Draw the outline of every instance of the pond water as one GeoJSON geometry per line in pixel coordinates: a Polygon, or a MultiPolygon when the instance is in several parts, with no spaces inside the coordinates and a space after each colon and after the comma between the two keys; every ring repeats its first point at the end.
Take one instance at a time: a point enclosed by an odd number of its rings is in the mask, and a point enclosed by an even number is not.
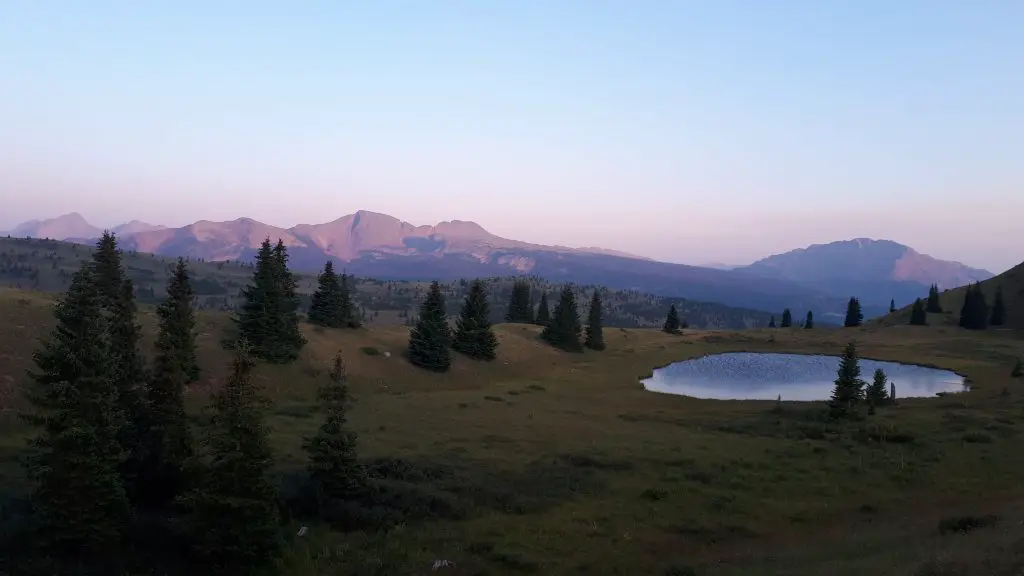
{"type": "MultiPolygon", "coordinates": [[[[764,353],[723,353],[679,362],[654,370],[652,376],[641,381],[647,390],[708,399],[735,400],[743,399],[774,400],[780,396],[785,401],[816,401],[830,399],[840,358],[836,356],[764,353]]],[[[963,377],[950,371],[898,363],[860,359],[861,378],[870,384],[875,370],[881,368],[895,385],[897,398],[918,397],[931,397],[940,392],[960,392],[967,389],[963,377]]]]}

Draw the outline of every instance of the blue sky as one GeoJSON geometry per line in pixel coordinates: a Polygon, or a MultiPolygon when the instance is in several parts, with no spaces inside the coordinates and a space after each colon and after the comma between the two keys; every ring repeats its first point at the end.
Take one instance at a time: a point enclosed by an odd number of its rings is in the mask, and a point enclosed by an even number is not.
{"type": "Polygon", "coordinates": [[[450,219],[474,220],[496,234],[534,242],[605,246],[678,262],[742,262],[813,243],[864,236],[897,240],[929,254],[999,271],[1024,260],[1024,1],[725,0],[706,1],[582,0],[165,1],[161,2],[14,0],[0,4],[0,229],[24,220],[78,211],[99,226],[135,219],[170,225],[247,216],[280,226],[327,221],[359,209],[374,209],[420,225],[450,219]]]}

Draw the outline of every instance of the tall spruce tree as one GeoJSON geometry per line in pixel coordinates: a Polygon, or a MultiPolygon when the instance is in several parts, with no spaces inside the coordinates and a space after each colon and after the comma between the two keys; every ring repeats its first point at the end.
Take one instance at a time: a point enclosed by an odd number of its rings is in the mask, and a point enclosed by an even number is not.
{"type": "Polygon", "coordinates": [[[490,314],[486,290],[483,283],[479,280],[475,280],[471,285],[456,323],[456,328],[452,344],[453,349],[473,359],[490,361],[496,358],[497,339],[492,329],[489,318],[490,314]]]}
{"type": "Polygon", "coordinates": [[[1003,326],[1005,322],[1006,310],[1001,285],[996,287],[996,289],[989,324],[992,326],[1003,326]]]}
{"type": "Polygon", "coordinates": [[[806,315],[806,318],[804,324],[805,329],[814,329],[814,319],[812,311],[809,310],[806,315]]]}
{"type": "Polygon", "coordinates": [[[106,318],[111,358],[112,384],[116,391],[116,420],[118,428],[117,437],[123,451],[123,460],[119,466],[123,485],[130,499],[134,499],[139,489],[137,478],[144,457],[144,444],[142,440],[147,426],[142,394],[142,388],[147,377],[145,364],[139,349],[141,331],[138,325],[133,283],[126,276],[122,263],[122,254],[114,234],[106,230],[97,243],[92,256],[93,277],[99,296],[100,305],[106,318]]]}
{"type": "Polygon", "coordinates": [[[188,513],[186,525],[188,535],[196,550],[214,570],[243,574],[268,563],[280,550],[278,506],[276,491],[266,477],[273,463],[263,413],[266,402],[252,380],[253,362],[245,340],[237,344],[230,376],[225,386],[214,394],[212,418],[203,440],[206,462],[198,486],[178,499],[188,513]]]}
{"type": "Polygon", "coordinates": [[[780,327],[784,328],[788,328],[792,326],[792,315],[790,309],[786,308],[783,312],[780,327]]]}
{"type": "Polygon", "coordinates": [[[883,370],[879,368],[874,373],[872,383],[866,388],[866,398],[871,406],[881,406],[889,402],[889,386],[887,380],[887,376],[883,370]]]}
{"type": "Polygon", "coordinates": [[[584,346],[592,350],[600,351],[605,349],[605,344],[603,336],[602,317],[602,303],[599,292],[599,289],[595,288],[592,297],[588,314],[588,321],[585,334],[584,346]]]}
{"type": "Polygon", "coordinates": [[[849,301],[846,316],[844,322],[844,327],[856,327],[861,326],[863,319],[863,315],[861,305],[858,298],[852,296],[849,301]]]}
{"type": "Polygon", "coordinates": [[[894,299],[891,299],[889,309],[889,313],[893,313],[897,311],[897,310],[894,299]]]}
{"type": "Polygon", "coordinates": [[[94,269],[85,264],[73,275],[68,291],[55,306],[56,326],[34,355],[35,369],[30,375],[33,383],[26,395],[34,410],[24,418],[41,431],[32,441],[30,457],[26,460],[29,476],[35,482],[31,493],[33,529],[39,569],[46,573],[99,574],[116,572],[119,544],[130,515],[129,503],[118,470],[124,455],[117,437],[121,427],[117,404],[118,390],[113,383],[116,376],[106,316],[94,269]]]}
{"type": "Polygon", "coordinates": [[[670,334],[678,334],[680,331],[680,320],[676,306],[672,304],[667,314],[665,322],[663,326],[663,331],[670,334]]]}
{"type": "Polygon", "coordinates": [[[1018,378],[1024,376],[1024,365],[1019,357],[1016,361],[1014,366],[1011,371],[1011,377],[1018,378]]]}
{"type": "Polygon", "coordinates": [[[367,486],[367,478],[364,468],[358,461],[357,448],[357,434],[347,427],[347,414],[351,401],[347,384],[344,360],[340,352],[336,355],[327,383],[318,390],[318,398],[325,413],[325,419],[314,436],[306,440],[304,448],[308,456],[307,469],[321,507],[328,506],[332,502],[357,500],[367,486]]]}
{"type": "Polygon", "coordinates": [[[546,291],[542,290],[535,318],[534,323],[541,326],[547,326],[551,319],[550,309],[547,298],[546,291]]]}
{"type": "Polygon", "coordinates": [[[321,326],[335,328],[341,327],[343,323],[340,298],[341,294],[340,284],[331,261],[327,261],[322,272],[318,276],[318,287],[312,295],[308,316],[310,323],[321,326]]]}
{"type": "Polygon", "coordinates": [[[339,295],[338,299],[342,326],[353,329],[362,327],[362,321],[352,296],[352,286],[350,286],[350,276],[343,272],[339,280],[339,295]]]}
{"type": "Polygon", "coordinates": [[[166,286],[166,297],[157,309],[161,332],[160,336],[166,339],[166,345],[161,345],[158,338],[158,350],[173,350],[173,360],[178,364],[186,379],[185,384],[198,380],[200,372],[196,354],[196,325],[195,296],[187,263],[183,258],[179,258],[166,286]]]}
{"type": "Polygon", "coordinates": [[[167,296],[157,309],[159,325],[153,368],[146,397],[149,419],[149,428],[146,438],[146,460],[140,480],[141,498],[145,504],[159,506],[171,501],[186,490],[186,466],[193,454],[192,441],[184,404],[184,385],[197,378],[198,370],[196,359],[194,298],[187,265],[181,257],[167,285],[167,296]]]}
{"type": "Polygon", "coordinates": [[[438,281],[433,281],[420,308],[416,323],[410,333],[407,355],[410,362],[416,366],[437,372],[445,372],[450,369],[452,360],[450,347],[452,338],[445,308],[445,301],[438,281]]]}
{"type": "Polygon", "coordinates": [[[830,415],[834,418],[842,418],[855,417],[858,412],[858,408],[864,397],[864,382],[860,379],[861,371],[859,364],[859,360],[855,344],[851,342],[846,346],[838,368],[832,396],[828,403],[830,415]]]}
{"type": "Polygon", "coordinates": [[[275,247],[266,237],[257,254],[252,282],[242,291],[243,303],[235,319],[239,339],[248,341],[253,356],[272,363],[287,363],[296,359],[305,342],[299,329],[298,315],[299,301],[296,282],[288,267],[287,250],[280,239],[275,247]]]}
{"type": "Polygon", "coordinates": [[[513,284],[505,317],[505,321],[511,323],[533,323],[534,318],[530,295],[530,285],[528,281],[522,280],[516,280],[513,284]]]}
{"type": "Polygon", "coordinates": [[[555,306],[551,319],[542,332],[541,338],[552,346],[568,352],[582,352],[583,348],[580,341],[582,327],[579,316],[574,289],[571,284],[566,284],[563,288],[558,302],[555,306]]]}
{"type": "Polygon", "coordinates": [[[908,322],[912,325],[922,326],[927,325],[927,315],[924,304],[920,298],[917,298],[913,304],[911,310],[910,321],[908,322]]]}
{"type": "Polygon", "coordinates": [[[926,304],[926,311],[929,313],[942,313],[943,311],[940,300],[939,290],[937,284],[933,284],[929,287],[929,291],[926,304]]]}
{"type": "Polygon", "coordinates": [[[974,330],[984,330],[987,326],[989,313],[987,304],[979,283],[975,283],[968,286],[966,290],[964,302],[961,311],[959,325],[965,329],[974,330]]]}

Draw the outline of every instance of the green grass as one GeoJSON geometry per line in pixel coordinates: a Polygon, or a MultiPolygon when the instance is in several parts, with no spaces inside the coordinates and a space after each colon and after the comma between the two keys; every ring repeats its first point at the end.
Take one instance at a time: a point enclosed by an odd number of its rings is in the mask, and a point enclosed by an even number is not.
{"type": "MultiPolygon", "coordinates": [[[[452,372],[439,375],[416,370],[401,358],[409,329],[397,326],[345,331],[304,329],[309,343],[292,366],[258,366],[258,379],[273,403],[268,412],[279,479],[285,487],[304,464],[301,442],[319,423],[314,394],[337,350],[344,351],[356,400],[351,416],[363,456],[411,513],[385,532],[337,533],[315,523],[304,538],[292,538],[279,567],[285,574],[428,574],[438,558],[458,563],[440,574],[666,574],[778,575],[801,574],[1019,574],[1024,556],[1024,494],[1019,490],[1024,462],[1024,382],[1009,378],[1013,358],[1024,354],[1024,342],[1003,332],[972,333],[952,328],[918,327],[801,330],[695,331],[679,337],[640,329],[606,330],[607,352],[560,353],[538,342],[536,326],[500,325],[498,360],[482,364],[457,356],[452,372]],[[862,422],[838,425],[821,420],[822,404],[700,400],[646,392],[637,381],[659,365],[710,353],[732,351],[838,353],[852,337],[865,357],[938,366],[966,374],[975,388],[969,393],[930,399],[905,399],[862,422]]],[[[28,433],[15,417],[22,404],[18,393],[38,339],[52,323],[49,296],[0,290],[0,409],[0,487],[11,493],[25,488],[16,462],[28,433]]],[[[209,394],[222,381],[228,357],[218,344],[228,323],[225,313],[204,312],[199,316],[201,379],[186,396],[196,421],[202,423],[209,394]]],[[[154,322],[151,309],[144,307],[142,321],[151,348],[154,322]]]]}

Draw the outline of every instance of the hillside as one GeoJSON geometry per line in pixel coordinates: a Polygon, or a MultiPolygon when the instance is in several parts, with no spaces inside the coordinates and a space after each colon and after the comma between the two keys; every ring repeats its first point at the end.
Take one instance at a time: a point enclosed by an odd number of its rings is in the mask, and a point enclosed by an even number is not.
{"type": "MultiPolygon", "coordinates": [[[[841,319],[849,295],[827,294],[816,288],[774,278],[751,279],[749,275],[725,270],[660,262],[608,249],[548,246],[503,238],[492,234],[474,222],[456,220],[430,225],[417,226],[383,214],[360,210],[327,223],[299,225],[285,229],[247,218],[223,222],[199,221],[184,227],[146,230],[121,236],[121,245],[127,249],[173,257],[182,256],[209,261],[250,261],[263,238],[281,239],[289,248],[293,269],[309,272],[320,269],[329,258],[355,275],[392,280],[432,280],[453,281],[461,278],[490,277],[529,274],[549,281],[596,285],[760,310],[813,310],[819,319],[841,319]]],[[[886,312],[886,307],[865,305],[865,315],[869,317],[886,312]]],[[[92,240],[75,234],[67,239],[89,244],[92,240]]],[[[49,224],[36,227],[49,233],[57,228],[49,224]]],[[[66,239],[51,233],[47,238],[66,239]]]]}
{"type": "MultiPolygon", "coordinates": [[[[770,313],[678,298],[665,298],[630,290],[607,290],[604,294],[605,320],[607,326],[648,327],[662,326],[668,307],[675,304],[684,318],[693,326],[729,328],[743,328],[767,325],[770,313]]],[[[0,286],[48,292],[64,291],[80,261],[89,256],[91,248],[79,244],[47,240],[0,238],[0,286]]],[[[415,314],[428,283],[424,281],[405,281],[358,278],[355,282],[355,299],[363,311],[367,322],[374,325],[404,324],[415,314]]],[[[252,271],[249,264],[192,261],[195,288],[201,308],[216,310],[229,310],[234,308],[239,290],[249,282],[252,271]]],[[[125,255],[125,265],[136,286],[140,301],[153,304],[162,297],[171,260],[150,254],[128,251],[125,255]]],[[[492,318],[496,323],[503,318],[513,282],[512,277],[490,278],[492,318]]],[[[461,278],[445,282],[448,312],[453,315],[457,314],[468,289],[467,283],[461,278]]],[[[550,305],[554,305],[562,286],[531,276],[538,300],[541,289],[547,293],[550,305]]],[[[316,285],[315,274],[299,274],[299,284],[304,307],[316,285]]],[[[580,298],[581,312],[585,317],[589,297],[580,298]]],[[[582,285],[578,288],[589,296],[594,285],[582,285]]]]}
{"type": "MultiPolygon", "coordinates": [[[[1024,398],[1006,370],[1011,357],[1024,351],[1020,341],[922,329],[790,330],[691,333],[674,337],[655,330],[618,329],[606,332],[607,351],[564,355],[539,342],[537,326],[498,325],[498,361],[474,362],[457,355],[451,373],[435,374],[414,368],[399,355],[410,335],[404,326],[329,331],[302,325],[308,343],[294,364],[257,366],[254,377],[268,401],[265,410],[274,465],[270,473],[283,496],[294,495],[307,461],[301,445],[324,420],[316,395],[336,351],[344,351],[353,402],[347,425],[358,434],[359,456],[380,486],[386,487],[387,525],[340,533],[295,513],[283,528],[287,548],[272,573],[290,576],[345,574],[428,574],[437,558],[457,565],[435,573],[508,575],[525,574],[760,574],[770,565],[774,574],[1016,574],[1024,531],[1019,475],[1024,455],[1019,449],[1024,398]],[[636,381],[666,363],[726,351],[838,353],[853,333],[865,356],[938,365],[964,373],[978,388],[958,398],[907,400],[860,423],[838,424],[821,421],[822,403],[701,400],[643,391],[636,381]],[[964,527],[959,534],[944,533],[950,524],[964,527]],[[970,531],[982,521],[996,526],[970,531]],[[294,536],[302,525],[309,529],[302,538],[294,536]]],[[[0,292],[0,503],[24,493],[28,485],[21,465],[30,431],[20,418],[21,387],[39,339],[54,324],[50,297],[11,290],[0,292]]],[[[209,394],[223,383],[230,357],[219,342],[231,324],[225,313],[202,311],[197,319],[200,380],[186,389],[187,405],[197,437],[208,420],[209,394]]],[[[161,542],[144,559],[168,567],[159,574],[195,574],[195,564],[173,570],[179,549],[161,542]]],[[[152,306],[140,309],[144,352],[153,350],[155,320],[152,306]]],[[[10,557],[0,552],[0,573],[10,557]]]]}
{"type": "Polygon", "coordinates": [[[899,306],[910,304],[915,298],[926,295],[930,284],[937,283],[941,289],[950,289],[993,277],[993,273],[956,262],[940,260],[920,253],[909,247],[892,241],[860,238],[851,240],[813,245],[763,259],[736,270],[760,276],[792,281],[838,296],[858,296],[863,304],[886,307],[893,298],[899,306]]]}
{"type": "MultiPolygon", "coordinates": [[[[991,309],[997,287],[1001,287],[1007,312],[1005,328],[1024,330],[1024,262],[996,276],[980,283],[987,303],[991,309]]],[[[943,314],[928,314],[929,325],[956,326],[959,322],[959,314],[964,301],[967,286],[940,292],[940,302],[943,309],[943,314]]],[[[909,323],[911,306],[906,306],[896,312],[871,321],[873,323],[886,326],[901,325],[909,323]]]]}

